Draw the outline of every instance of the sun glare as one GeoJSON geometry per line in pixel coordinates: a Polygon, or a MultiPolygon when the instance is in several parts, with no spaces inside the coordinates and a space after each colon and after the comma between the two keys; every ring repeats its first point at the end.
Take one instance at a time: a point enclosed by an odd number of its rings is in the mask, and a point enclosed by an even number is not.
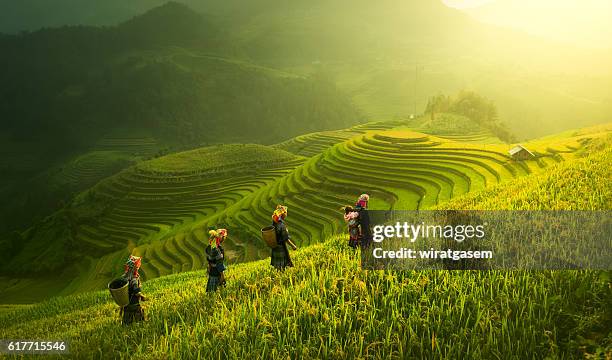
{"type": "Polygon", "coordinates": [[[443,0],[443,3],[450,7],[461,9],[466,9],[480,6],[494,1],[496,0],[443,0]]]}

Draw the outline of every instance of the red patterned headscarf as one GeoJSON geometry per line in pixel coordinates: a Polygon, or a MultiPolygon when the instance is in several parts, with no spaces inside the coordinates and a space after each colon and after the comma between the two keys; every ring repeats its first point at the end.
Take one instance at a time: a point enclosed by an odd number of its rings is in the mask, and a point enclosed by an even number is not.
{"type": "Polygon", "coordinates": [[[225,229],[218,229],[216,230],[210,230],[209,233],[209,245],[216,247],[220,246],[223,241],[224,241],[228,234],[228,231],[225,229]]]}
{"type": "Polygon", "coordinates": [[[275,210],[272,215],[272,218],[275,223],[277,223],[281,220],[283,220],[286,218],[287,214],[287,207],[282,205],[277,205],[276,209],[275,210]]]}
{"type": "Polygon", "coordinates": [[[139,277],[138,269],[139,271],[141,264],[141,257],[133,256],[135,255],[130,255],[130,256],[124,266],[124,270],[125,274],[124,274],[128,279],[137,278],[139,277]]]}

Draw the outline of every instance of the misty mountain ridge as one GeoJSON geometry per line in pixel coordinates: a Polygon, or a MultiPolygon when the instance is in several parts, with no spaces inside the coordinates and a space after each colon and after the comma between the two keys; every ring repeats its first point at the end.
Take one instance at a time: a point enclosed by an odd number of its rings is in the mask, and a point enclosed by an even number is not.
{"type": "MultiPolygon", "coordinates": [[[[64,164],[81,155],[100,150],[98,143],[149,142],[166,152],[226,142],[253,143],[276,143],[304,133],[349,126],[364,120],[347,95],[337,89],[333,82],[322,76],[298,76],[245,61],[214,54],[223,43],[223,33],[210,18],[173,1],[113,27],[69,26],[0,37],[0,53],[9,55],[0,57],[0,116],[2,124],[0,151],[12,153],[0,163],[4,176],[0,185],[6,195],[0,211],[0,233],[21,228],[59,206],[82,188],[55,184],[47,179],[51,170],[60,171],[64,164]]],[[[155,152],[137,153],[120,148],[122,158],[152,157],[155,152]]],[[[117,166],[103,166],[109,170],[117,166]]]]}

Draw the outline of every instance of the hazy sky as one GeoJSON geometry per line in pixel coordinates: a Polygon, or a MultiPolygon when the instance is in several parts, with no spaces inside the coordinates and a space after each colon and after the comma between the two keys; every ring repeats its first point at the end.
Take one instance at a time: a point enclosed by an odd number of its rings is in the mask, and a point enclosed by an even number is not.
{"type": "Polygon", "coordinates": [[[479,6],[484,4],[489,3],[496,0],[443,0],[444,3],[449,6],[462,9],[465,8],[470,8],[479,6]]]}
{"type": "Polygon", "coordinates": [[[442,0],[446,5],[461,9],[480,21],[515,28],[539,36],[544,37],[558,41],[587,47],[612,48],[612,0],[442,0]]]}

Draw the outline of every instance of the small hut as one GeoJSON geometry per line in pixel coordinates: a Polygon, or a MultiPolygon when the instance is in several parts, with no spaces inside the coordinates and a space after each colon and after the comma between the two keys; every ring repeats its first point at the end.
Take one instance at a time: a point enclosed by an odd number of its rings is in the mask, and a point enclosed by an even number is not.
{"type": "Polygon", "coordinates": [[[509,155],[515,160],[526,160],[535,158],[535,155],[529,150],[523,146],[519,144],[508,151],[509,155]]]}

